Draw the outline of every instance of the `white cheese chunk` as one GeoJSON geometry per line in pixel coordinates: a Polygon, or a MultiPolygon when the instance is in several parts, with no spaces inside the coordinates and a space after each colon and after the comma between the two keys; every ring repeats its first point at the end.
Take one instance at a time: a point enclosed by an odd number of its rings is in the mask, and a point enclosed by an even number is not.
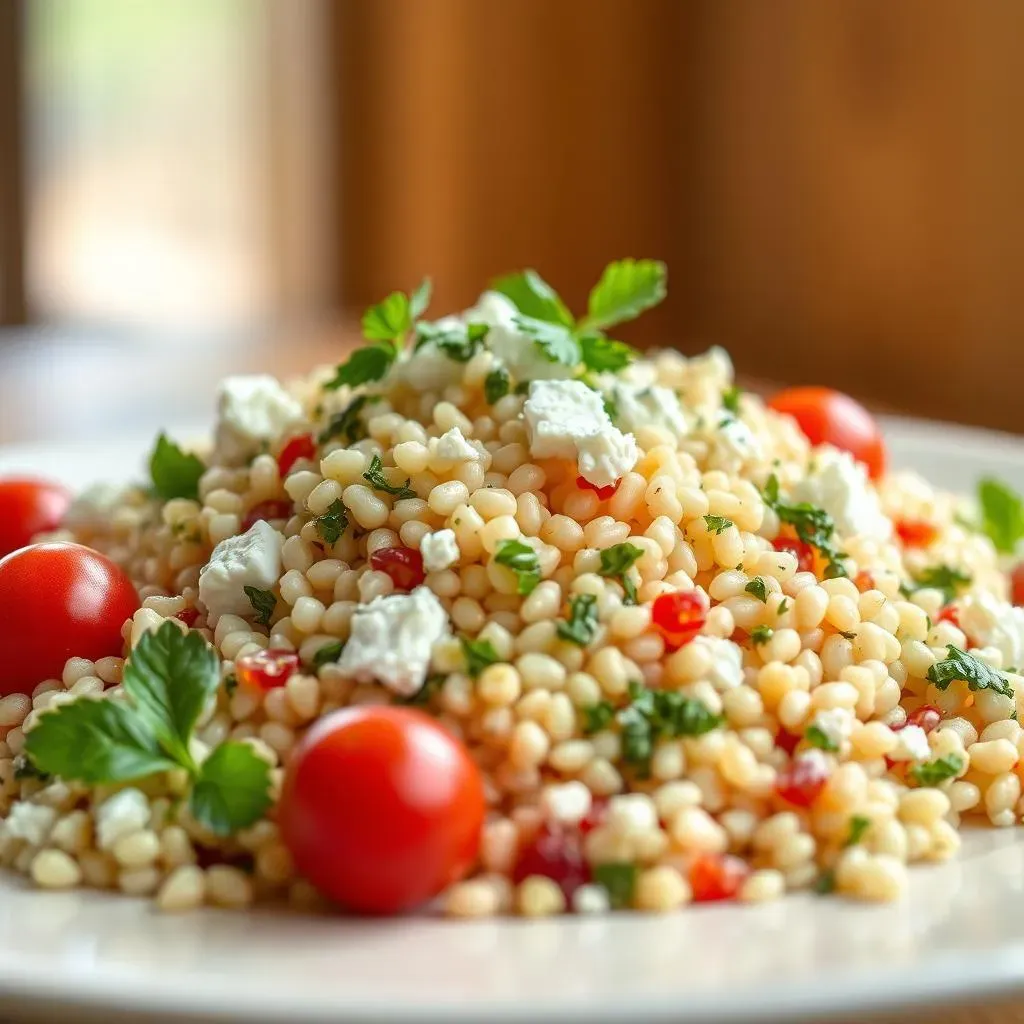
{"type": "Polygon", "coordinates": [[[844,708],[832,708],[818,711],[814,718],[812,723],[834,747],[839,748],[851,735],[855,720],[853,712],[844,708]]]}
{"type": "Polygon", "coordinates": [[[722,419],[710,437],[709,467],[731,471],[738,471],[747,461],[760,461],[763,457],[763,447],[749,426],[741,420],[731,417],[722,419]]]}
{"type": "Polygon", "coordinates": [[[11,837],[21,839],[33,846],[41,846],[45,843],[56,820],[57,812],[50,807],[26,802],[19,802],[12,806],[4,823],[6,834],[11,837]]]}
{"type": "Polygon", "coordinates": [[[671,389],[661,386],[633,386],[617,383],[611,391],[617,409],[616,422],[621,429],[634,432],[646,426],[656,426],[667,430],[675,436],[684,436],[690,429],[689,423],[677,396],[671,389]]]}
{"type": "Polygon", "coordinates": [[[640,456],[633,434],[623,434],[609,419],[600,395],[579,381],[533,381],[523,411],[530,441],[530,453],[536,458],[576,459],[580,475],[596,486],[610,486],[633,468],[640,456]]]}
{"type": "Polygon", "coordinates": [[[438,599],[427,587],[420,586],[408,594],[395,594],[378,597],[369,603],[356,609],[351,620],[351,632],[339,662],[339,672],[363,682],[378,681],[391,691],[406,697],[414,695],[423,686],[429,670],[433,644],[448,633],[448,615],[438,599]]]}
{"type": "Polygon", "coordinates": [[[793,488],[792,499],[798,502],[806,502],[824,509],[833,519],[839,533],[845,536],[862,535],[884,540],[892,535],[892,523],[882,512],[878,497],[868,480],[866,468],[848,453],[828,446],[824,446],[815,450],[812,461],[812,471],[793,488]]]}
{"type": "Polygon", "coordinates": [[[103,850],[110,849],[119,839],[143,829],[148,825],[150,817],[150,807],[146,796],[137,788],[126,788],[115,794],[99,805],[95,812],[97,836],[97,845],[103,850]]]}
{"type": "Polygon", "coordinates": [[[888,755],[892,761],[925,761],[931,757],[931,750],[926,732],[920,726],[912,725],[907,725],[895,734],[897,738],[897,745],[888,755]]]}
{"type": "Polygon", "coordinates": [[[743,650],[736,644],[723,638],[699,635],[690,642],[704,648],[711,654],[711,668],[706,677],[719,692],[735,688],[741,685],[744,679],[743,664],[743,650]]]}
{"type": "Polygon", "coordinates": [[[284,542],[284,536],[263,520],[258,520],[246,533],[225,539],[216,545],[211,554],[209,562],[200,570],[199,587],[199,600],[207,608],[209,622],[215,626],[220,616],[231,613],[252,620],[255,611],[243,587],[250,586],[260,590],[270,590],[276,585],[281,574],[281,553],[284,542]]]}
{"type": "Polygon", "coordinates": [[[459,427],[455,426],[448,430],[437,439],[435,449],[437,457],[446,461],[454,462],[477,461],[481,456],[480,451],[466,439],[459,427]]]}
{"type": "Polygon", "coordinates": [[[442,571],[457,563],[461,555],[454,531],[450,529],[443,529],[423,536],[420,546],[420,552],[422,556],[424,569],[428,572],[437,572],[442,571]]]}
{"type": "Polygon", "coordinates": [[[283,434],[289,426],[300,422],[304,416],[302,404],[287,392],[274,377],[268,375],[230,376],[223,381],[218,392],[218,419],[215,437],[216,460],[228,465],[242,465],[265,448],[269,443],[283,434]]]}
{"type": "Polygon", "coordinates": [[[1001,668],[1020,670],[1024,665],[1024,608],[1012,606],[985,592],[967,594],[957,605],[960,624],[971,645],[977,648],[993,648],[999,651],[1001,658],[1001,668]]]}

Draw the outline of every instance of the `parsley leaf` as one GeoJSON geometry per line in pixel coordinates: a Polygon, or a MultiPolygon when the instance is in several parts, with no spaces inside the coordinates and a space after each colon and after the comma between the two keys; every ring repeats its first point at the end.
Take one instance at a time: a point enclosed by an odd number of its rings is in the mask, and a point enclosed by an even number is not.
{"type": "Polygon", "coordinates": [[[641,312],[658,304],[665,298],[666,292],[667,269],[664,263],[656,260],[627,258],[610,263],[604,270],[600,279],[590,293],[588,303],[588,312],[581,325],[582,330],[604,329],[636,318],[641,312]]]}
{"type": "Polygon", "coordinates": [[[585,648],[593,640],[598,628],[598,620],[597,599],[595,595],[581,594],[569,598],[570,616],[569,621],[558,621],[557,626],[557,636],[585,648]]]}
{"type": "Polygon", "coordinates": [[[540,276],[535,270],[528,269],[507,275],[492,283],[492,290],[499,292],[511,301],[522,314],[536,319],[569,327],[573,326],[573,317],[555,291],[540,276]]]}
{"type": "Polygon", "coordinates": [[[605,393],[602,397],[603,405],[606,413],[614,425],[619,415],[619,410],[617,401],[612,395],[605,393]]]}
{"type": "Polygon", "coordinates": [[[971,582],[972,578],[957,568],[946,565],[930,566],[914,578],[914,586],[910,591],[926,588],[933,588],[941,591],[944,598],[944,603],[948,603],[954,599],[963,587],[968,586],[971,582]]]}
{"type": "Polygon", "coordinates": [[[608,862],[594,866],[593,877],[595,882],[605,888],[608,893],[611,907],[615,909],[628,908],[632,902],[639,873],[638,865],[627,862],[608,862]]]}
{"type": "Polygon", "coordinates": [[[475,679],[489,666],[502,660],[490,640],[471,640],[466,637],[459,637],[468,672],[471,678],[475,679]]]}
{"type": "Polygon", "coordinates": [[[978,498],[982,514],[982,527],[1000,553],[1013,554],[1024,535],[1024,501],[1018,493],[1002,482],[993,478],[985,478],[978,484],[978,498]]]}
{"type": "Polygon", "coordinates": [[[676,691],[652,690],[638,683],[629,683],[630,705],[618,712],[617,717],[621,730],[623,759],[634,766],[643,775],[647,774],[655,742],[659,739],[702,735],[723,725],[723,718],[713,713],[699,700],[687,697],[676,691]]]}
{"type": "Polygon", "coordinates": [[[158,437],[149,461],[149,467],[155,493],[163,500],[178,498],[197,499],[199,481],[206,469],[204,463],[195,455],[184,451],[162,432],[158,437]]]}
{"type": "Polygon", "coordinates": [[[725,517],[713,515],[704,515],[704,519],[709,533],[720,534],[735,524],[732,521],[725,517]]]}
{"type": "Polygon", "coordinates": [[[969,690],[975,691],[987,689],[1008,697],[1014,696],[1014,692],[1008,680],[979,659],[950,644],[947,648],[947,657],[931,666],[927,673],[927,679],[939,689],[945,691],[954,680],[967,681],[969,690]]]}
{"type": "Polygon", "coordinates": [[[412,295],[409,302],[409,309],[410,317],[413,321],[418,320],[426,310],[429,305],[432,294],[432,283],[430,277],[425,277],[412,295]]]}
{"type": "Polygon", "coordinates": [[[768,594],[767,585],[764,579],[759,576],[754,576],[744,588],[745,592],[749,593],[759,599],[762,603],[766,603],[768,594]]]}
{"type": "Polygon", "coordinates": [[[509,539],[499,542],[495,550],[494,559],[496,563],[508,567],[516,574],[518,582],[518,592],[520,596],[528,596],[540,582],[542,577],[538,556],[534,549],[520,540],[509,539]]]}
{"type": "Polygon", "coordinates": [[[484,338],[490,329],[489,325],[483,323],[455,324],[441,328],[437,324],[419,323],[416,330],[417,340],[414,348],[415,352],[428,343],[432,343],[449,358],[457,362],[466,363],[480,350],[484,338]]]}
{"type": "Polygon", "coordinates": [[[15,780],[20,781],[28,779],[33,779],[41,781],[48,781],[51,777],[49,774],[40,770],[23,752],[14,758],[12,763],[13,767],[13,776],[15,780]]]}
{"type": "Polygon", "coordinates": [[[268,626],[277,604],[277,600],[273,593],[246,584],[242,589],[256,613],[255,622],[260,625],[268,626]]]}
{"type": "Polygon", "coordinates": [[[598,372],[615,372],[624,368],[637,356],[636,350],[622,342],[608,339],[598,334],[585,334],[578,338],[582,361],[587,370],[598,372]]]}
{"type": "Polygon", "coordinates": [[[428,677],[421,688],[415,693],[408,697],[398,699],[396,703],[407,706],[426,706],[435,693],[441,689],[447,680],[447,676],[441,672],[428,677]]]}
{"type": "Polygon", "coordinates": [[[758,625],[752,630],[750,636],[753,643],[757,645],[768,642],[773,636],[773,629],[765,625],[758,625]]]}
{"type": "Polygon", "coordinates": [[[340,498],[332,502],[325,512],[314,520],[316,531],[325,544],[332,545],[337,542],[349,525],[347,510],[340,498]]]}
{"type": "Polygon", "coordinates": [[[909,769],[908,774],[918,786],[937,786],[943,781],[957,777],[963,768],[963,759],[957,754],[949,754],[931,761],[921,764],[914,765],[909,769]]]}
{"type": "Polygon", "coordinates": [[[600,565],[598,572],[602,577],[618,579],[623,587],[625,594],[625,603],[631,605],[636,604],[636,587],[634,582],[628,577],[627,572],[644,553],[642,549],[627,542],[623,542],[602,550],[600,554],[600,565]]]}
{"type": "Polygon", "coordinates": [[[409,486],[410,481],[408,477],[403,485],[393,486],[384,475],[383,462],[378,454],[373,454],[370,466],[363,476],[371,485],[374,489],[379,490],[403,499],[416,497],[416,493],[409,486]]]}
{"type": "Polygon", "coordinates": [[[379,303],[368,308],[364,314],[361,323],[363,335],[367,340],[400,343],[411,327],[413,322],[425,309],[429,301],[430,291],[429,280],[425,280],[414,295],[415,309],[412,301],[404,292],[394,291],[379,303]]]}
{"type": "Polygon", "coordinates": [[[834,520],[825,510],[806,502],[792,504],[780,499],[778,479],[773,473],[769,478],[763,493],[764,500],[776,513],[781,523],[792,525],[800,540],[817,548],[823,558],[829,560],[823,576],[827,579],[848,576],[847,572],[839,560],[847,556],[836,549],[834,539],[834,520]]]}
{"type": "Polygon", "coordinates": [[[581,358],[580,347],[571,328],[526,316],[521,313],[513,317],[513,322],[520,331],[529,336],[547,361],[573,367],[579,363],[581,358]]]}
{"type": "Polygon", "coordinates": [[[190,796],[189,807],[194,818],[217,835],[224,836],[247,826],[260,819],[271,805],[269,766],[257,754],[250,745],[239,741],[229,741],[218,746],[201,765],[190,796]]]}
{"type": "Polygon", "coordinates": [[[855,640],[857,636],[857,632],[853,631],[847,631],[839,630],[839,634],[848,640],[855,640]]]}
{"type": "Polygon", "coordinates": [[[385,376],[397,355],[397,350],[392,344],[375,344],[357,349],[345,362],[338,366],[334,377],[323,385],[326,390],[336,390],[345,384],[353,388],[363,384],[380,380],[385,376]]]}
{"type": "Polygon", "coordinates": [[[365,428],[361,419],[361,414],[366,405],[381,401],[380,396],[372,395],[359,395],[348,404],[345,409],[333,416],[319,435],[319,443],[323,444],[337,437],[344,437],[350,445],[365,436],[365,428]]]}
{"type": "Polygon", "coordinates": [[[340,640],[326,644],[318,649],[313,657],[313,664],[316,669],[320,669],[326,665],[337,662],[340,658],[345,646],[344,642],[340,640]]]}
{"type": "Polygon", "coordinates": [[[811,746],[825,751],[834,752],[839,751],[839,745],[818,726],[814,724],[805,729],[804,738],[811,746]]]}
{"type": "Polygon", "coordinates": [[[584,728],[585,733],[590,734],[604,730],[611,724],[615,716],[615,708],[608,700],[602,700],[595,704],[587,706],[582,709],[585,717],[584,728]]]}
{"type": "Polygon", "coordinates": [[[860,843],[871,824],[871,820],[865,817],[858,815],[851,816],[849,827],[849,833],[844,845],[848,847],[860,843]]]}
{"type": "Polygon", "coordinates": [[[492,405],[510,392],[510,379],[508,371],[503,367],[499,366],[490,372],[485,379],[484,390],[486,401],[492,405]]]}
{"type": "Polygon", "coordinates": [[[722,395],[722,404],[724,408],[734,416],[738,416],[740,411],[739,405],[742,392],[740,388],[734,386],[726,389],[722,395]]]}

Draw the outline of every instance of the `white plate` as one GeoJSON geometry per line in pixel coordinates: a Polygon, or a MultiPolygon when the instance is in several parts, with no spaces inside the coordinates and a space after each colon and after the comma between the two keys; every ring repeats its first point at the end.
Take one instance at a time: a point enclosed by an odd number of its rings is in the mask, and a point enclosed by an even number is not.
{"type": "MultiPolygon", "coordinates": [[[[208,911],[183,917],[159,916],[141,901],[83,892],[57,895],[35,893],[11,875],[0,875],[0,1004],[4,1013],[88,1011],[98,1019],[196,1017],[253,1021],[501,1020],[757,1022],[858,1015],[866,1011],[989,997],[1024,987],[1024,843],[1018,830],[969,832],[961,858],[938,867],[912,869],[909,896],[897,905],[871,907],[809,896],[792,897],[764,907],[708,906],[663,918],[621,914],[606,918],[462,923],[427,919],[361,920],[208,911]]],[[[892,419],[886,424],[896,465],[915,467],[945,485],[967,489],[984,473],[997,473],[1024,490],[1024,443],[1004,435],[892,419]]],[[[149,439],[129,438],[114,445],[0,449],[0,473],[29,469],[54,475],[76,485],[133,474],[149,439]]]]}

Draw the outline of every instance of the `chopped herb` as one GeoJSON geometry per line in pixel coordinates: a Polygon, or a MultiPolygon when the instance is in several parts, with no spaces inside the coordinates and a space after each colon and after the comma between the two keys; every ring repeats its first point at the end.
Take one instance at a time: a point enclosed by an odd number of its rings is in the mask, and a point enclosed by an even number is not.
{"type": "Polygon", "coordinates": [[[317,650],[313,657],[313,665],[318,670],[328,664],[337,662],[341,656],[345,645],[343,641],[336,641],[324,645],[317,650]]]}
{"type": "Polygon", "coordinates": [[[847,572],[839,560],[846,557],[845,553],[836,550],[834,539],[834,520],[825,510],[806,502],[791,504],[780,499],[778,479],[773,473],[769,478],[763,493],[764,501],[776,512],[780,522],[792,525],[800,540],[817,548],[823,558],[829,562],[823,575],[826,579],[848,576],[847,572]]]}
{"type": "Polygon", "coordinates": [[[937,786],[943,781],[957,777],[963,768],[963,759],[957,754],[949,754],[929,762],[912,766],[908,773],[915,783],[920,786],[937,786]]]}
{"type": "Polygon", "coordinates": [[[835,874],[833,870],[829,869],[822,872],[815,883],[814,890],[818,895],[826,895],[834,892],[836,887],[835,874]]]}
{"type": "Polygon", "coordinates": [[[978,484],[978,499],[982,515],[982,527],[999,552],[1013,555],[1024,535],[1024,501],[1019,494],[1003,482],[993,478],[985,478],[978,484]]]}
{"type": "Polygon", "coordinates": [[[243,587],[244,592],[256,614],[255,622],[260,625],[268,626],[277,604],[277,600],[272,592],[247,585],[243,587]]]}
{"type": "Polygon", "coordinates": [[[767,585],[764,579],[759,576],[754,576],[745,587],[745,592],[752,594],[763,603],[767,603],[768,592],[767,585]]]}
{"type": "Polygon", "coordinates": [[[610,862],[595,866],[593,873],[594,881],[606,889],[611,907],[615,909],[625,909],[631,905],[639,873],[637,865],[626,862],[610,862]]]}
{"type": "Polygon", "coordinates": [[[46,781],[51,778],[50,774],[39,770],[35,765],[23,752],[13,759],[13,771],[14,779],[18,781],[22,781],[31,779],[41,781],[46,781]]]}
{"type": "Polygon", "coordinates": [[[385,376],[398,355],[398,350],[393,343],[382,343],[361,347],[354,352],[347,361],[337,367],[334,377],[323,385],[326,390],[337,390],[345,384],[352,388],[380,380],[385,376]]]}
{"type": "Polygon", "coordinates": [[[433,696],[442,688],[447,679],[445,674],[438,673],[428,677],[421,688],[414,694],[406,698],[399,699],[397,703],[410,706],[424,706],[428,704],[433,696]]]}
{"type": "Polygon", "coordinates": [[[363,475],[373,488],[395,496],[401,499],[414,498],[417,494],[409,487],[410,481],[408,477],[403,485],[392,485],[384,475],[383,462],[378,454],[374,454],[369,468],[363,475]]]}
{"type": "Polygon", "coordinates": [[[557,636],[585,648],[594,639],[598,626],[597,597],[590,594],[581,594],[570,597],[570,616],[568,621],[558,621],[557,626],[557,636]]]}
{"type": "Polygon", "coordinates": [[[624,368],[636,357],[636,350],[625,343],[608,339],[598,334],[585,334],[578,338],[582,361],[587,370],[598,372],[615,372],[624,368]]]}
{"type": "Polygon", "coordinates": [[[628,577],[627,572],[644,553],[643,549],[627,542],[623,542],[604,549],[600,553],[600,567],[597,572],[603,577],[617,579],[623,587],[625,594],[625,603],[631,605],[636,604],[636,587],[634,582],[628,577]]]}
{"type": "Polygon", "coordinates": [[[379,402],[382,397],[374,395],[359,395],[348,404],[345,409],[333,416],[319,435],[319,443],[323,444],[330,440],[340,437],[345,439],[350,445],[365,437],[365,428],[361,418],[362,410],[369,404],[379,402]]]}
{"type": "Polygon", "coordinates": [[[164,501],[176,498],[197,499],[199,482],[206,468],[203,462],[195,455],[184,451],[162,432],[158,437],[149,461],[149,467],[155,493],[164,501]]]}
{"type": "Polygon", "coordinates": [[[839,630],[839,634],[848,640],[855,640],[858,634],[854,631],[845,631],[839,630]]]}
{"type": "Polygon", "coordinates": [[[739,404],[742,392],[740,388],[733,386],[725,390],[722,395],[722,406],[734,416],[738,416],[740,411],[739,404]]]}
{"type": "Polygon", "coordinates": [[[484,391],[487,402],[492,405],[510,392],[510,380],[508,371],[503,367],[497,367],[488,374],[485,380],[484,391]]]}
{"type": "Polygon", "coordinates": [[[347,510],[340,498],[333,501],[326,511],[314,520],[316,531],[325,544],[332,545],[336,543],[349,525],[347,510]]]}
{"type": "Polygon", "coordinates": [[[499,542],[494,555],[495,562],[510,569],[516,574],[518,582],[518,592],[520,596],[527,596],[534,590],[541,580],[542,576],[538,556],[534,549],[520,540],[510,539],[499,542]]]}
{"type": "Polygon", "coordinates": [[[583,708],[585,720],[584,731],[589,734],[601,731],[608,727],[615,718],[615,708],[608,700],[602,700],[596,704],[587,706],[583,708]]]}
{"type": "Polygon", "coordinates": [[[860,843],[871,824],[871,819],[858,815],[854,815],[850,820],[849,833],[844,845],[848,847],[860,843]]]}
{"type": "Polygon", "coordinates": [[[839,750],[839,745],[818,726],[813,724],[805,730],[804,736],[805,740],[813,747],[830,752],[835,752],[839,750]]]}
{"type": "Polygon", "coordinates": [[[226,694],[230,697],[234,695],[238,688],[238,682],[237,677],[234,673],[230,673],[223,681],[223,686],[226,694]]]}
{"type": "Polygon", "coordinates": [[[580,347],[570,327],[541,320],[521,314],[516,314],[513,318],[513,322],[518,329],[532,339],[536,347],[549,362],[562,364],[574,368],[581,360],[580,347]]]}
{"type": "Polygon", "coordinates": [[[756,646],[767,642],[773,637],[773,629],[765,625],[758,625],[752,630],[750,635],[752,641],[756,646]]]}
{"type": "Polygon", "coordinates": [[[933,664],[928,670],[926,678],[941,690],[946,690],[953,681],[962,680],[967,682],[969,690],[975,691],[987,689],[1008,697],[1014,697],[1014,692],[1008,680],[978,658],[961,650],[954,645],[948,644],[946,658],[933,664]]]}
{"type": "Polygon", "coordinates": [[[491,286],[493,290],[505,295],[516,307],[520,313],[536,319],[569,327],[573,325],[573,317],[552,287],[545,282],[535,270],[527,269],[520,272],[509,274],[493,282],[491,286]]]}
{"type": "Polygon", "coordinates": [[[610,420],[615,423],[619,415],[619,410],[617,402],[615,398],[608,394],[602,394],[602,401],[604,409],[610,420]]]}
{"type": "Polygon", "coordinates": [[[788,598],[783,598],[780,602],[777,608],[777,615],[780,616],[784,615],[788,610],[789,606],[789,602],[788,598]]]}
{"type": "Polygon", "coordinates": [[[600,280],[590,293],[587,314],[581,324],[581,329],[585,331],[605,329],[635,318],[645,310],[658,304],[665,298],[667,274],[665,263],[648,259],[622,259],[609,264],[603,272],[600,280]]]}
{"type": "Polygon", "coordinates": [[[970,584],[972,580],[971,576],[954,567],[946,565],[930,566],[915,577],[913,587],[911,591],[924,588],[937,589],[943,593],[944,603],[948,603],[954,599],[962,589],[970,584]]]}
{"type": "Polygon", "coordinates": [[[529,393],[531,381],[526,380],[518,382],[513,390],[516,395],[525,395],[529,393]]]}
{"type": "Polygon", "coordinates": [[[460,322],[450,326],[440,327],[436,324],[420,323],[416,326],[416,342],[413,351],[418,351],[424,346],[431,343],[453,361],[466,364],[481,348],[483,341],[490,329],[489,324],[479,323],[464,324],[460,322]]]}
{"type": "Polygon", "coordinates": [[[704,519],[709,533],[720,534],[735,524],[732,521],[724,517],[713,515],[704,515],[704,519]]]}
{"type": "Polygon", "coordinates": [[[466,637],[459,637],[469,675],[475,679],[490,665],[497,663],[502,660],[495,649],[491,641],[485,639],[473,641],[466,637]]]}

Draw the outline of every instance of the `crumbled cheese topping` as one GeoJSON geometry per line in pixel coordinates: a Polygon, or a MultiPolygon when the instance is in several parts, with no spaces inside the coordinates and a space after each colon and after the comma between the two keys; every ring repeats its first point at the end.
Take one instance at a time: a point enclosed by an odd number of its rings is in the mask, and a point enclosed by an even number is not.
{"type": "Polygon", "coordinates": [[[284,536],[263,520],[258,520],[246,533],[225,539],[216,545],[207,564],[200,569],[199,598],[207,610],[210,623],[215,626],[218,619],[225,614],[233,614],[252,619],[254,608],[244,590],[245,585],[269,591],[276,585],[281,573],[281,553],[284,542],[284,536]]]}
{"type": "Polygon", "coordinates": [[[959,622],[971,645],[978,648],[993,648],[1001,654],[1001,667],[1020,669],[1024,663],[1024,608],[1011,606],[988,593],[979,591],[968,594],[958,604],[959,622]]]}
{"type": "Polygon", "coordinates": [[[33,846],[42,846],[46,841],[57,817],[57,812],[53,809],[43,805],[22,801],[13,805],[4,822],[6,834],[11,837],[21,839],[33,846]]]}
{"type": "Polygon", "coordinates": [[[844,708],[833,708],[818,711],[812,722],[834,746],[841,747],[844,741],[848,740],[852,732],[856,718],[852,711],[844,708]]]}
{"type": "Polygon", "coordinates": [[[865,466],[854,460],[849,453],[826,446],[815,449],[811,469],[806,477],[795,485],[792,494],[794,501],[806,502],[824,509],[833,519],[839,533],[846,536],[863,535],[885,540],[892,534],[892,523],[882,512],[878,497],[868,480],[865,466]]]}
{"type": "Polygon", "coordinates": [[[269,443],[283,434],[289,426],[301,421],[304,416],[303,406],[282,387],[274,377],[267,375],[230,376],[222,382],[218,392],[218,419],[215,438],[216,452],[219,461],[227,465],[243,465],[269,443]]]}
{"type": "Polygon", "coordinates": [[[761,460],[764,456],[762,445],[747,424],[736,418],[730,417],[721,421],[710,437],[709,467],[737,473],[746,462],[761,460]]]}
{"type": "Polygon", "coordinates": [[[741,686],[744,678],[743,667],[743,651],[737,644],[722,638],[702,635],[694,638],[691,643],[707,649],[711,656],[712,665],[707,677],[716,690],[723,691],[741,686]]]}
{"type": "Polygon", "coordinates": [[[475,461],[481,457],[479,450],[465,438],[460,428],[456,426],[447,431],[437,439],[435,448],[437,457],[446,461],[454,462],[475,461]]]}
{"type": "Polygon", "coordinates": [[[134,833],[146,827],[150,817],[150,807],[146,796],[137,788],[126,788],[115,794],[99,805],[95,813],[97,833],[97,845],[104,850],[110,849],[120,838],[134,833]]]}
{"type": "Polygon", "coordinates": [[[423,536],[420,546],[420,552],[422,556],[424,569],[428,572],[440,572],[459,562],[461,554],[454,531],[450,529],[444,529],[423,536]]]}
{"type": "Polygon", "coordinates": [[[926,732],[920,726],[912,725],[907,725],[896,733],[897,739],[897,746],[888,755],[892,761],[921,761],[928,760],[932,754],[926,732]]]}
{"type": "Polygon", "coordinates": [[[655,426],[665,429],[675,436],[682,436],[688,433],[690,425],[677,396],[670,388],[654,385],[638,387],[620,383],[611,390],[617,411],[616,420],[618,426],[625,430],[635,432],[646,426],[655,426]]]}

